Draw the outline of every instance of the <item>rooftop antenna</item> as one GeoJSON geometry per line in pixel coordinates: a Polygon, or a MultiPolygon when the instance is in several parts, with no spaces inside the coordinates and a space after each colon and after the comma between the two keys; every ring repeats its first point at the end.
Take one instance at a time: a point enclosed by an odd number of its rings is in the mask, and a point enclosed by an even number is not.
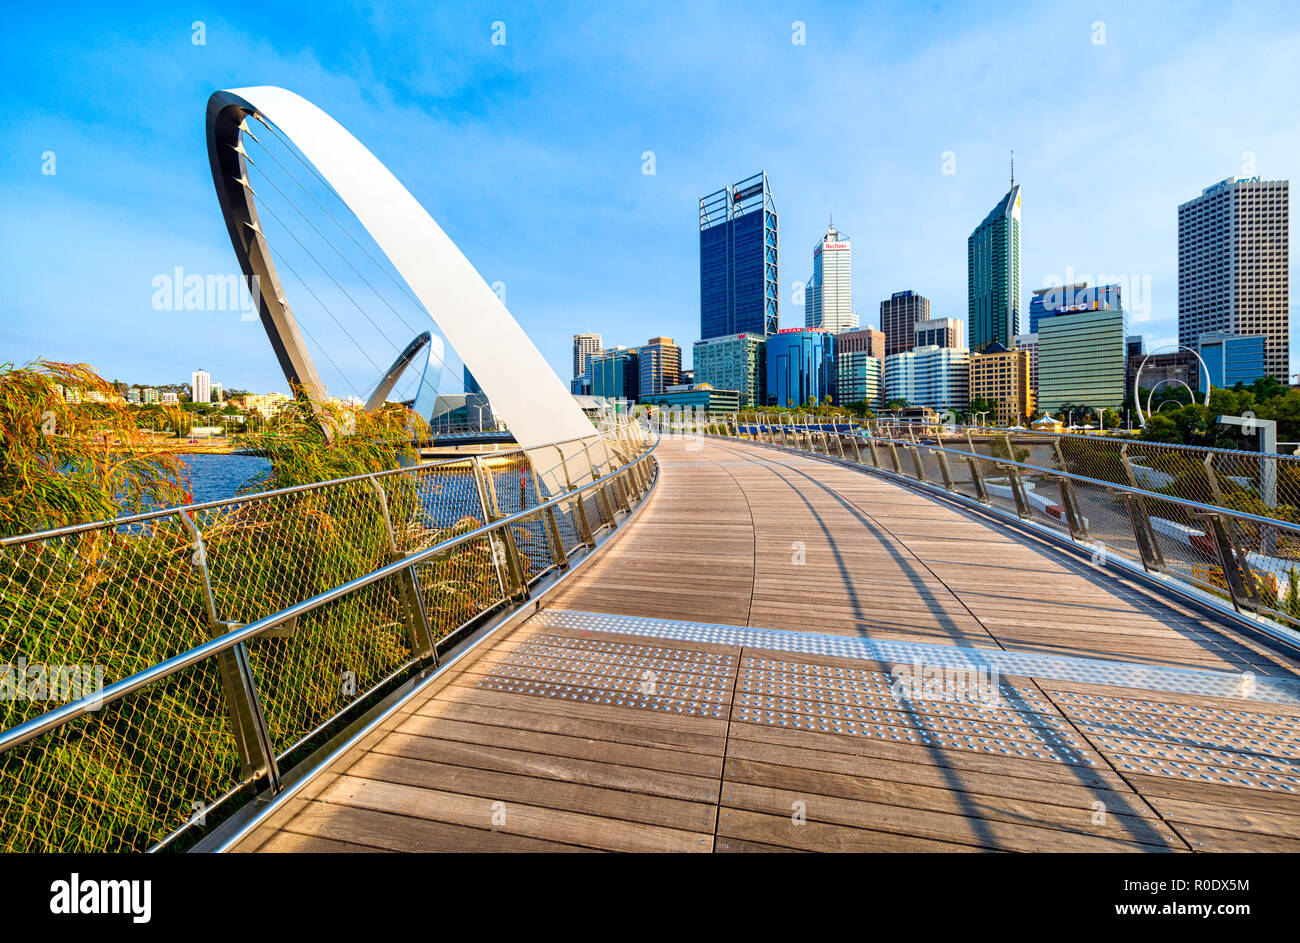
{"type": "Polygon", "coordinates": [[[1014,187],[1014,151],[1012,148],[1011,152],[1010,167],[1010,183],[1012,190],[1014,187]]]}

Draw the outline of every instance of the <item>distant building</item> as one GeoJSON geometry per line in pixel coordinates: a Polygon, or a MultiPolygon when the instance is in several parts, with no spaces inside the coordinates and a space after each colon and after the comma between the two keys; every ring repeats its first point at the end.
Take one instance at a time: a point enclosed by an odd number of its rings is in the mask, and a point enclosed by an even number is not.
{"type": "Polygon", "coordinates": [[[739,407],[739,393],[733,390],[719,390],[706,383],[692,385],[679,385],[641,400],[643,404],[669,408],[692,408],[723,412],[736,412],[739,407]]]}
{"type": "Polygon", "coordinates": [[[864,327],[837,334],[835,339],[836,355],[843,353],[862,352],[868,355],[882,360],[886,353],[886,340],[884,332],[870,327],[864,327]]]}
{"type": "Polygon", "coordinates": [[[126,398],[127,403],[133,405],[137,405],[141,404],[141,393],[140,389],[136,387],[132,387],[127,391],[126,398]]]}
{"type": "Polygon", "coordinates": [[[984,399],[997,403],[995,422],[1002,425],[1021,424],[1034,413],[1035,403],[1030,381],[1030,353],[1026,348],[1008,349],[999,344],[993,344],[986,348],[984,353],[970,356],[969,400],[984,399]]]}
{"type": "Polygon", "coordinates": [[[1123,304],[1121,285],[1109,284],[1105,286],[1090,286],[1088,280],[1069,285],[1051,286],[1034,290],[1031,297],[1029,312],[1029,333],[1037,333],[1041,320],[1058,315],[1102,308],[1122,308],[1123,304]]]}
{"type": "Polygon", "coordinates": [[[211,402],[219,404],[224,401],[224,390],[222,384],[218,383],[214,383],[211,387],[211,402]]]}
{"type": "Polygon", "coordinates": [[[935,318],[917,322],[914,328],[914,341],[913,348],[927,346],[935,346],[953,348],[966,348],[963,325],[959,319],[947,318],[935,318]]]}
{"type": "Polygon", "coordinates": [[[969,402],[970,352],[964,348],[943,348],[936,346],[927,346],[886,356],[883,370],[885,404],[902,398],[910,407],[927,407],[941,412],[966,410],[969,402]]]}
{"type": "Polygon", "coordinates": [[[849,237],[837,231],[832,224],[815,246],[813,258],[813,271],[805,291],[805,326],[824,329],[833,334],[858,327],[858,318],[852,302],[851,257],[851,242],[849,237]]]}
{"type": "MultiPolygon", "coordinates": [[[[1202,384],[1200,362],[1193,353],[1181,349],[1170,352],[1130,357],[1128,361],[1126,385],[1127,396],[1132,396],[1135,391],[1135,384],[1140,383],[1141,389],[1151,391],[1186,384],[1189,390],[1194,392],[1200,389],[1202,384]],[[1142,377],[1136,376],[1140,368],[1142,377]]],[[[1141,404],[1145,410],[1146,401],[1144,396],[1141,404]]]]}
{"type": "Polygon", "coordinates": [[[161,392],[160,400],[161,404],[168,405],[175,405],[179,404],[179,397],[177,393],[170,391],[161,392]]]}
{"type": "Polygon", "coordinates": [[[264,394],[247,394],[234,402],[249,412],[255,413],[264,418],[269,418],[275,415],[293,401],[293,397],[283,393],[276,392],[264,394]]]}
{"type": "Polygon", "coordinates": [[[1021,190],[1012,180],[1011,188],[968,238],[968,325],[970,334],[969,347],[974,352],[981,352],[994,341],[1009,348],[1019,330],[1020,298],[1021,190]]]}
{"type": "Polygon", "coordinates": [[[641,398],[641,364],[639,350],[619,347],[603,351],[591,360],[591,395],[612,400],[624,400],[634,403],[641,398]]]}
{"type": "Polygon", "coordinates": [[[780,406],[804,406],[815,397],[820,404],[828,396],[834,397],[836,377],[834,371],[834,335],[816,328],[794,328],[781,330],[766,339],[767,400],[769,404],[780,406]]]}
{"type": "Polygon", "coordinates": [[[761,173],[701,198],[699,204],[700,246],[700,338],[707,339],[744,333],[771,334],[777,332],[779,319],[778,268],[778,219],[766,174],[761,173]]]}
{"type": "Polygon", "coordinates": [[[584,333],[573,335],[572,359],[572,377],[581,377],[586,371],[589,359],[601,350],[601,334],[584,333]]]}
{"type": "Polygon", "coordinates": [[[766,377],[764,367],[765,336],[757,334],[739,334],[696,341],[693,347],[694,380],[698,383],[705,383],[717,389],[737,391],[741,408],[747,409],[766,404],[766,377]]]}
{"type": "Polygon", "coordinates": [[[481,429],[495,426],[496,417],[489,398],[468,367],[463,367],[463,381],[466,397],[465,408],[466,422],[472,424],[477,428],[481,429]]]}
{"type": "Polygon", "coordinates": [[[639,368],[639,388],[642,399],[646,396],[662,392],[670,386],[678,385],[680,381],[681,359],[680,348],[674,344],[673,339],[668,337],[651,337],[647,343],[638,348],[639,368]]]}
{"type": "Polygon", "coordinates": [[[1127,347],[1127,354],[1129,358],[1144,356],[1146,352],[1145,347],[1145,339],[1143,335],[1130,335],[1127,339],[1126,343],[1127,347]]]}
{"type": "Polygon", "coordinates": [[[1017,335],[1015,339],[1015,348],[1027,351],[1029,355],[1030,390],[1034,394],[1036,403],[1039,389],[1038,376],[1038,334],[1031,333],[1017,335]]]}
{"type": "Polygon", "coordinates": [[[884,408],[883,359],[860,350],[846,351],[837,351],[835,356],[836,380],[836,405],[844,406],[864,401],[872,411],[878,412],[884,408]]]}
{"type": "Polygon", "coordinates": [[[1204,390],[1207,382],[1214,387],[1230,389],[1240,382],[1248,385],[1266,375],[1267,336],[1263,335],[1244,336],[1219,333],[1203,334],[1199,339],[1199,352],[1206,365],[1208,376],[1202,376],[1197,389],[1204,390]]]}
{"type": "Polygon", "coordinates": [[[202,370],[192,372],[191,401],[195,403],[209,403],[211,399],[211,379],[209,374],[202,370]]]}
{"type": "Polygon", "coordinates": [[[1195,348],[1201,335],[1217,333],[1265,337],[1265,373],[1289,384],[1289,182],[1284,180],[1263,180],[1256,177],[1231,177],[1204,189],[1200,196],[1178,206],[1178,320],[1180,345],[1195,348]]]}
{"type": "Polygon", "coordinates": [[[590,396],[592,391],[592,382],[591,377],[584,373],[571,379],[570,384],[570,389],[572,395],[579,396],[590,396]]]}
{"type": "Polygon", "coordinates": [[[1066,404],[1097,408],[1123,409],[1126,390],[1127,317],[1123,308],[1082,311],[1041,321],[1038,336],[1038,409],[1055,414],[1066,404]]]}
{"type": "Polygon", "coordinates": [[[881,330],[885,336],[885,355],[912,349],[915,344],[915,325],[919,322],[929,320],[931,312],[930,300],[911,290],[893,293],[890,298],[881,302],[881,330]]]}
{"type": "Polygon", "coordinates": [[[144,388],[141,392],[141,396],[142,402],[146,405],[156,404],[160,401],[159,390],[152,388],[144,388]]]}

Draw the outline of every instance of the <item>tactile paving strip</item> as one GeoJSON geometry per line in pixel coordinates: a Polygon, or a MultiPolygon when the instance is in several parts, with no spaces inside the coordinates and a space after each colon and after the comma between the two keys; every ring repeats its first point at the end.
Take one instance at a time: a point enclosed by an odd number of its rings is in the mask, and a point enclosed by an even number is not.
{"type": "Polygon", "coordinates": [[[895,677],[883,672],[747,658],[742,661],[734,702],[737,720],[835,733],[876,737],[914,744],[1085,764],[1092,763],[1087,746],[1045,701],[1037,699],[1043,713],[1015,706],[1020,700],[1017,691],[1000,691],[1008,700],[968,703],[959,689],[957,700],[899,697],[890,692],[895,677]],[[811,678],[820,685],[810,688],[805,682],[811,678]],[[808,691],[816,692],[812,697],[802,695],[808,691]]]}
{"type": "Polygon", "coordinates": [[[536,634],[527,639],[478,682],[478,687],[504,692],[721,719],[729,712],[722,706],[729,694],[734,657],[724,654],[536,634]]]}
{"type": "Polygon", "coordinates": [[[1000,674],[1273,703],[1300,705],[1300,678],[1250,677],[1237,673],[1177,668],[1078,657],[1048,655],[928,643],[909,642],[740,626],[657,619],[570,610],[545,609],[536,614],[533,625],[774,650],[885,662],[965,669],[997,670],[1000,674]]]}

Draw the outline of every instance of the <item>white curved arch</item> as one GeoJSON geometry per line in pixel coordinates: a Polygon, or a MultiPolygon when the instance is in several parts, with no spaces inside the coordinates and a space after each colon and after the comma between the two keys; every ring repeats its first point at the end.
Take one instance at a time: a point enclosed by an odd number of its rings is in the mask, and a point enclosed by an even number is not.
{"type": "Polygon", "coordinates": [[[314,104],[283,88],[268,86],[230,90],[283,132],[320,173],[373,238],[467,366],[520,445],[524,448],[591,435],[594,429],[565,386],[503,304],[454,243],[390,171],[346,129],[314,104]]]}

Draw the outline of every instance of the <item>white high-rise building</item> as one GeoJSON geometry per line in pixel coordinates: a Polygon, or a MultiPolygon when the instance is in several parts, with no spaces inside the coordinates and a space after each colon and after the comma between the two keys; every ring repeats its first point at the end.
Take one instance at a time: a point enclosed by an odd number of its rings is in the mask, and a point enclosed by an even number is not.
{"type": "Polygon", "coordinates": [[[834,229],[833,222],[815,247],[813,261],[813,273],[805,291],[805,327],[820,328],[832,333],[858,328],[858,317],[852,302],[851,257],[851,239],[834,229]]]}
{"type": "Polygon", "coordinates": [[[1178,323],[1180,344],[1195,349],[1202,334],[1262,335],[1266,338],[1264,371],[1284,383],[1289,383],[1289,181],[1231,177],[1203,190],[1202,194],[1178,207],[1179,261],[1178,323]]]}
{"type": "Polygon", "coordinates": [[[588,360],[601,352],[601,334],[573,334],[573,378],[583,376],[589,366],[588,360]]]}
{"type": "Polygon", "coordinates": [[[1038,335],[1033,333],[1015,335],[1014,348],[1028,350],[1030,355],[1029,381],[1030,387],[1036,398],[1038,393],[1038,335]]]}
{"type": "Polygon", "coordinates": [[[211,379],[209,374],[202,370],[192,372],[191,400],[195,403],[209,403],[211,399],[211,379]]]}

